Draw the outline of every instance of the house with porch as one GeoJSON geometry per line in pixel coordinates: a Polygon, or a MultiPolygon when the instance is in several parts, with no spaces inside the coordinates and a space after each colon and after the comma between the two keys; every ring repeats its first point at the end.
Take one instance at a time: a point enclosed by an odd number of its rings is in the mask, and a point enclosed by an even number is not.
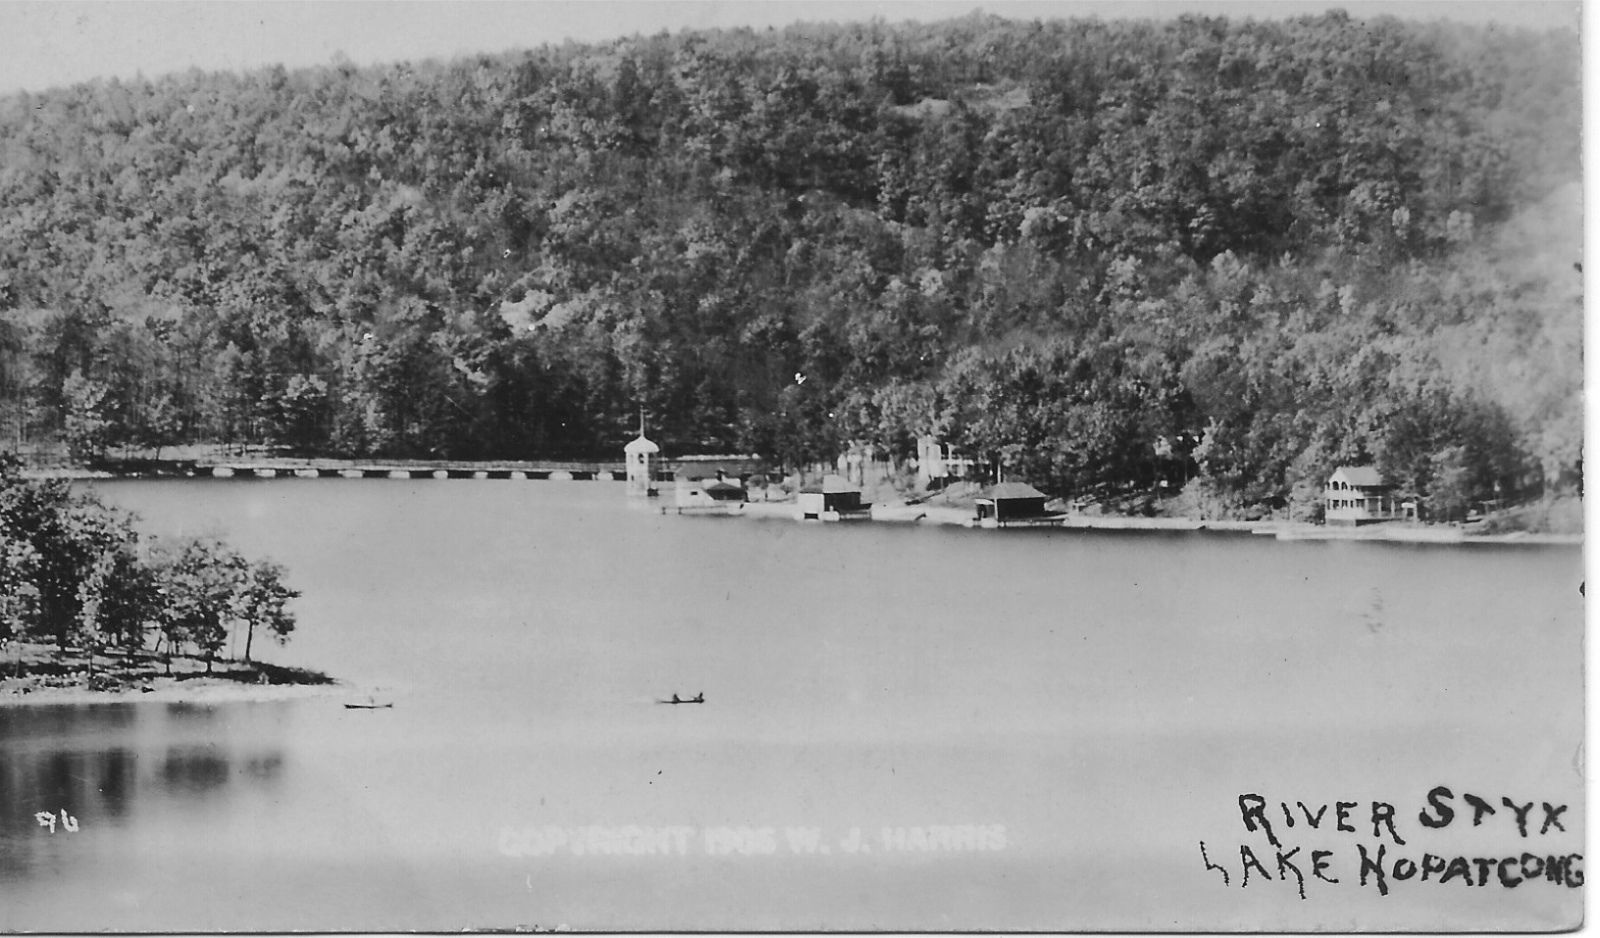
{"type": "Polygon", "coordinates": [[[975,465],[973,460],[961,454],[953,446],[940,442],[935,436],[925,435],[917,440],[917,469],[919,486],[924,489],[941,488],[950,481],[966,477],[975,465]]]}
{"type": "Polygon", "coordinates": [[[1324,516],[1327,523],[1355,525],[1395,520],[1415,520],[1417,516],[1415,501],[1401,498],[1396,492],[1396,487],[1386,481],[1374,466],[1340,466],[1330,476],[1324,488],[1324,516]]]}

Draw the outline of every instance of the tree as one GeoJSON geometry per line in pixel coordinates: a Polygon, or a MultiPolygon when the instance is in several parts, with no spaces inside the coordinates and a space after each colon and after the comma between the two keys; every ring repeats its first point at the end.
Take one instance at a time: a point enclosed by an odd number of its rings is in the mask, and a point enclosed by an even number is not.
{"type": "Polygon", "coordinates": [[[127,516],[106,508],[91,496],[74,494],[64,482],[0,481],[0,528],[27,547],[12,549],[24,559],[32,577],[27,591],[38,612],[34,620],[40,633],[53,636],[63,653],[72,639],[96,626],[92,611],[86,616],[86,603],[97,601],[102,556],[125,547],[136,538],[127,516]]]}
{"type": "Polygon", "coordinates": [[[20,634],[31,631],[39,610],[39,594],[34,582],[37,576],[39,563],[36,550],[27,540],[0,529],[0,645],[20,634]]]}
{"type": "Polygon", "coordinates": [[[137,441],[153,450],[153,458],[159,460],[162,448],[178,444],[182,439],[183,426],[182,417],[175,395],[169,389],[162,389],[153,394],[145,404],[141,429],[137,441]]]}
{"type": "Polygon", "coordinates": [[[159,620],[162,606],[158,569],[146,561],[144,546],[137,541],[129,541],[102,555],[98,568],[98,628],[107,645],[122,648],[130,653],[142,647],[150,624],[159,620]]]}
{"type": "Polygon", "coordinates": [[[107,390],[105,386],[84,376],[81,371],[73,370],[62,387],[67,411],[64,418],[64,431],[69,451],[74,458],[81,461],[96,459],[103,455],[110,438],[111,424],[104,412],[107,390]]]}
{"type": "Polygon", "coordinates": [[[166,605],[160,626],[168,644],[168,667],[172,649],[191,643],[204,656],[207,674],[211,673],[216,654],[228,643],[228,624],[236,618],[248,568],[244,559],[226,545],[213,539],[195,538],[185,541],[170,557],[163,569],[162,593],[166,605]]]}
{"type": "Polygon", "coordinates": [[[244,661],[250,662],[254,632],[259,624],[282,645],[296,626],[294,614],[287,609],[289,602],[299,597],[300,593],[283,584],[284,569],[279,565],[267,560],[260,560],[250,567],[238,605],[239,614],[247,628],[244,661]]]}
{"type": "Polygon", "coordinates": [[[1467,514],[1476,492],[1472,483],[1473,468],[1470,464],[1467,446],[1448,446],[1429,457],[1432,473],[1428,492],[1424,502],[1430,517],[1440,520],[1459,520],[1467,514]]]}
{"type": "Polygon", "coordinates": [[[329,407],[328,383],[320,376],[296,374],[290,376],[280,392],[267,394],[262,403],[267,410],[273,441],[301,453],[313,452],[326,441],[329,407]]]}

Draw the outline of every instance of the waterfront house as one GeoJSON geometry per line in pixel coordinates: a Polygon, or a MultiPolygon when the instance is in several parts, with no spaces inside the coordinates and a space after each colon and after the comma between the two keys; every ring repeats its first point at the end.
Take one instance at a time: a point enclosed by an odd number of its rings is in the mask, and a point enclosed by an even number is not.
{"type": "Polygon", "coordinates": [[[1018,482],[1002,482],[982,490],[975,500],[978,524],[985,526],[1001,526],[1009,524],[1046,524],[1059,523],[1064,515],[1045,511],[1045,504],[1048,497],[1030,485],[1018,482]]]}
{"type": "Polygon", "coordinates": [[[1396,493],[1394,485],[1386,482],[1374,466],[1340,466],[1330,475],[1324,490],[1324,516],[1328,523],[1354,525],[1391,520],[1416,519],[1415,502],[1402,500],[1396,493]]]}
{"type": "Polygon", "coordinates": [[[802,520],[841,520],[870,517],[870,503],[863,503],[861,490],[839,475],[827,475],[820,486],[804,489],[797,496],[798,517],[802,520]]]}
{"type": "Polygon", "coordinates": [[[923,488],[941,488],[952,479],[960,479],[969,474],[973,466],[973,460],[959,454],[953,446],[942,443],[934,436],[924,435],[917,440],[917,461],[918,483],[923,488]]]}

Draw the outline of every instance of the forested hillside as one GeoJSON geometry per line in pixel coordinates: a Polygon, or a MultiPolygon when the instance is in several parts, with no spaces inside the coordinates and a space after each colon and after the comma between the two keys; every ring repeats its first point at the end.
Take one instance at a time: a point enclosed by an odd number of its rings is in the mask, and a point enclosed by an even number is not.
{"type": "Polygon", "coordinates": [[[110,80],[0,100],[0,432],[18,441],[62,439],[85,458],[125,443],[251,442],[312,454],[524,458],[617,455],[643,409],[668,451],[755,451],[787,464],[833,456],[854,441],[901,458],[929,431],[1058,494],[1164,480],[1223,510],[1292,505],[1301,510],[1334,464],[1372,461],[1441,514],[1482,498],[1574,486],[1581,452],[1581,195],[1579,37],[1332,15],[1287,21],[1017,22],[977,15],[936,25],[867,24],[666,35],[460,61],[110,80]]]}

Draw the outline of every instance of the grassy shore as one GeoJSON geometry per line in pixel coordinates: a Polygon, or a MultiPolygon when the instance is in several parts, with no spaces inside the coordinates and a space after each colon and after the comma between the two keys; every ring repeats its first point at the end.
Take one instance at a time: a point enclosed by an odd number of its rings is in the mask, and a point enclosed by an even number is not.
{"type": "Polygon", "coordinates": [[[9,642],[0,652],[0,705],[103,702],[122,700],[153,700],[171,702],[211,702],[284,699],[330,692],[341,687],[331,677],[316,671],[257,662],[217,661],[208,675],[203,659],[175,655],[170,662],[152,652],[142,651],[95,655],[92,673],[83,649],[70,649],[63,655],[53,643],[9,642]]]}

